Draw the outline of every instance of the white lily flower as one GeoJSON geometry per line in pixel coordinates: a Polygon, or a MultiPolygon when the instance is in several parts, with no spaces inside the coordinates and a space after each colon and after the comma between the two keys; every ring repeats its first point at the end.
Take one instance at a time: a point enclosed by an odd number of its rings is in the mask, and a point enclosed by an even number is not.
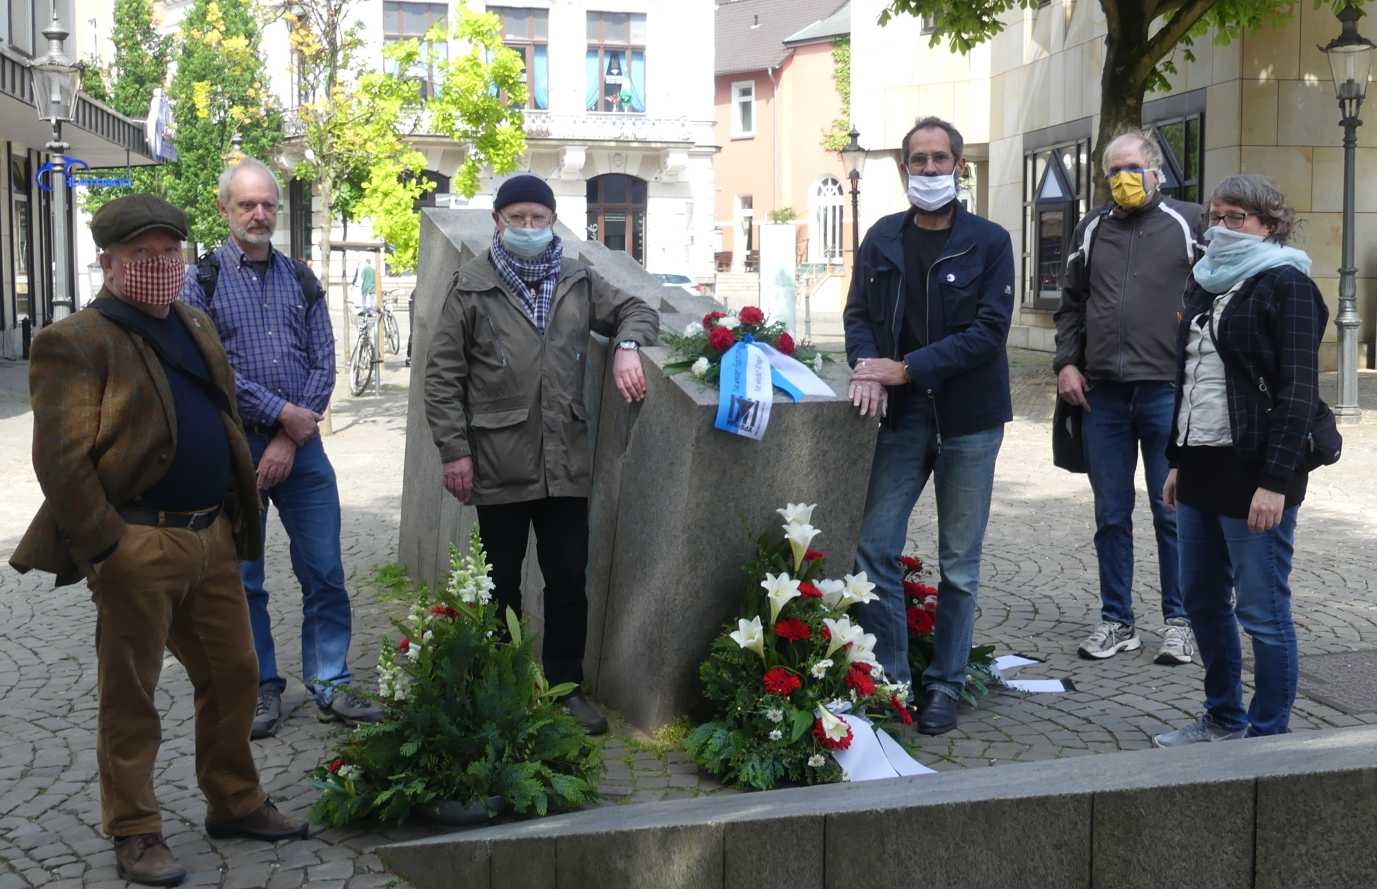
{"type": "Polygon", "coordinates": [[[822,602],[830,609],[837,611],[845,594],[845,584],[838,580],[821,580],[814,583],[815,587],[822,593],[822,602]]]}
{"type": "Polygon", "coordinates": [[[775,575],[767,573],[765,580],[760,583],[761,587],[767,591],[767,595],[771,605],[771,616],[770,620],[773,625],[778,619],[779,613],[787,602],[802,595],[799,590],[800,581],[792,579],[786,572],[775,575]]]}
{"type": "Polygon", "coordinates": [[[738,621],[738,630],[728,635],[742,648],[752,650],[763,658],[764,634],[760,619],[757,615],[750,622],[743,619],[738,621]]]}
{"type": "Polygon", "coordinates": [[[865,604],[878,599],[878,595],[873,592],[876,584],[868,582],[867,574],[863,571],[856,575],[844,575],[845,593],[841,607],[848,608],[853,604],[865,604]]]}
{"type": "Polygon", "coordinates": [[[829,646],[824,656],[829,657],[835,652],[853,641],[856,636],[862,632],[860,627],[852,624],[848,617],[843,616],[838,619],[826,618],[823,622],[830,637],[829,646]]]}
{"type": "Polygon", "coordinates": [[[769,734],[770,740],[774,741],[778,741],[782,739],[783,735],[782,731],[779,729],[773,729],[769,734]]]}
{"type": "Polygon", "coordinates": [[[803,504],[788,504],[784,507],[776,510],[786,524],[810,524],[812,512],[816,508],[816,504],[803,504]]]}
{"type": "Polygon", "coordinates": [[[766,710],[766,718],[773,723],[777,724],[783,721],[784,715],[782,709],[776,708],[771,708],[766,710]]]}
{"type": "Polygon", "coordinates": [[[710,366],[708,359],[700,356],[693,364],[690,369],[693,375],[700,378],[704,377],[710,366]]]}
{"type": "Polygon", "coordinates": [[[825,658],[815,663],[809,670],[813,678],[820,679],[824,678],[828,670],[834,665],[834,661],[829,658],[825,658]]]}
{"type": "Polygon", "coordinates": [[[853,638],[851,647],[848,651],[849,662],[870,664],[872,669],[879,666],[874,651],[876,640],[875,634],[865,633],[858,627],[858,631],[853,638]]]}
{"type": "Polygon", "coordinates": [[[821,373],[824,366],[824,361],[821,352],[815,354],[812,364],[815,373],[821,373]]]}
{"type": "Polygon", "coordinates": [[[839,718],[826,708],[819,706],[814,713],[821,722],[824,733],[828,740],[839,741],[849,736],[850,729],[846,722],[839,718]]]}
{"type": "Polygon", "coordinates": [[[812,540],[819,534],[820,530],[807,523],[787,523],[783,527],[794,557],[794,568],[796,572],[800,569],[804,556],[812,540]]]}
{"type": "Polygon", "coordinates": [[[730,330],[736,329],[740,324],[739,318],[733,314],[729,314],[717,321],[717,326],[730,330]]]}
{"type": "Polygon", "coordinates": [[[818,768],[824,765],[826,760],[824,756],[820,754],[812,754],[807,761],[807,766],[814,768],[818,768]]]}
{"type": "Polygon", "coordinates": [[[703,331],[703,328],[701,322],[691,321],[686,326],[683,332],[684,337],[692,337],[703,331]]]}

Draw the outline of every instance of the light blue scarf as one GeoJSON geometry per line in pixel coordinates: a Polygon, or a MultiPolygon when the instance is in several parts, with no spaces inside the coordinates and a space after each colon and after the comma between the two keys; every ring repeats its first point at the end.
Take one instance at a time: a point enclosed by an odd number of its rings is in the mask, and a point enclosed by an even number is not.
{"type": "Polygon", "coordinates": [[[1278,266],[1291,265],[1307,275],[1311,267],[1311,259],[1304,251],[1265,240],[1262,236],[1234,231],[1221,226],[1212,226],[1203,234],[1208,243],[1204,257],[1193,267],[1193,275],[1202,288],[1211,293],[1220,294],[1227,292],[1243,281],[1259,273],[1278,266]]]}

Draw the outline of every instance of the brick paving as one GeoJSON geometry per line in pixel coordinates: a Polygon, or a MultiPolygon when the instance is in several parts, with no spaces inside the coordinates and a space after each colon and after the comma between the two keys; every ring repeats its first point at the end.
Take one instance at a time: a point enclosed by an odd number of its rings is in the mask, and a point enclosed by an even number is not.
{"type": "MultiPolygon", "coordinates": [[[[944,737],[918,739],[915,752],[934,769],[955,769],[1149,747],[1151,735],[1190,717],[1201,706],[1200,667],[1155,667],[1155,556],[1145,502],[1136,525],[1138,610],[1146,638],[1143,650],[1093,664],[1076,659],[1075,647],[1099,616],[1090,496],[1085,479],[1051,469],[1047,425],[1053,401],[1048,355],[1013,352],[1017,419],[1008,429],[999,465],[985,564],[978,639],[1047,660],[1027,674],[1074,678],[1078,691],[1061,696],[997,692],[963,716],[960,729],[944,737]]],[[[100,836],[93,731],[95,722],[94,619],[83,586],[54,591],[40,576],[21,577],[0,567],[0,889],[120,886],[108,840],[100,836]]],[[[306,841],[272,846],[244,841],[211,842],[200,829],[205,810],[193,776],[190,685],[170,656],[158,698],[166,717],[156,782],[172,847],[192,873],[187,886],[353,889],[396,885],[369,850],[381,843],[423,835],[427,827],[325,831],[306,841]]],[[[1303,671],[1305,655],[1377,649],[1377,558],[1370,543],[1377,535],[1377,412],[1369,412],[1364,426],[1348,428],[1344,461],[1314,475],[1300,525],[1293,580],[1303,671]]],[[[367,582],[376,566],[395,561],[407,374],[396,361],[388,368],[383,397],[340,398],[327,447],[342,483],[344,556],[356,602],[353,665],[361,681],[371,683],[377,642],[395,605],[382,601],[367,582]]],[[[604,797],[612,804],[724,792],[675,748],[620,728],[607,743],[604,797]]],[[[41,498],[29,464],[30,422],[22,364],[0,362],[0,472],[8,506],[0,515],[0,556],[8,557],[41,498]]],[[[286,811],[302,816],[316,795],[303,776],[321,757],[333,729],[318,723],[294,680],[286,698],[292,713],[277,737],[254,745],[265,785],[286,811]]],[[[285,537],[276,521],[270,524],[269,581],[281,656],[288,674],[298,670],[299,600],[289,571],[285,537]]],[[[1377,722],[1377,712],[1346,714],[1301,695],[1292,721],[1296,731],[1377,722]]],[[[931,496],[924,496],[910,529],[910,550],[926,556],[936,554],[931,496]]],[[[1377,405],[1377,374],[1363,375],[1364,404],[1377,405]]]]}

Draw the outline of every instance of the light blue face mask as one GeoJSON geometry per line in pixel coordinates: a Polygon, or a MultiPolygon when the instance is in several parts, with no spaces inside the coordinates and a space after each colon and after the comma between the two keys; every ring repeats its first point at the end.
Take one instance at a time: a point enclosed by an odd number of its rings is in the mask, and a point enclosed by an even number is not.
{"type": "Polygon", "coordinates": [[[501,239],[503,247],[511,253],[523,259],[536,259],[548,248],[554,237],[553,227],[537,228],[519,228],[508,225],[503,230],[501,239]]]}
{"type": "Polygon", "coordinates": [[[1289,264],[1308,275],[1311,265],[1310,257],[1303,251],[1270,241],[1259,235],[1232,230],[1221,226],[1213,226],[1205,231],[1204,236],[1208,244],[1204,257],[1194,266],[1192,273],[1196,281],[1208,292],[1217,294],[1225,293],[1241,282],[1268,269],[1289,264]]]}

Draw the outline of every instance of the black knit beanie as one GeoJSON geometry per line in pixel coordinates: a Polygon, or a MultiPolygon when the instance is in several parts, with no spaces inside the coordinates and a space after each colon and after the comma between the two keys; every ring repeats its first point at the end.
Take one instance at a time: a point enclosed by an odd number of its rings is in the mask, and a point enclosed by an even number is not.
{"type": "Polygon", "coordinates": [[[494,210],[500,210],[511,204],[527,202],[540,204],[549,208],[552,212],[556,210],[555,196],[551,188],[545,181],[534,175],[528,174],[520,174],[507,179],[499,188],[494,199],[494,210]]]}

